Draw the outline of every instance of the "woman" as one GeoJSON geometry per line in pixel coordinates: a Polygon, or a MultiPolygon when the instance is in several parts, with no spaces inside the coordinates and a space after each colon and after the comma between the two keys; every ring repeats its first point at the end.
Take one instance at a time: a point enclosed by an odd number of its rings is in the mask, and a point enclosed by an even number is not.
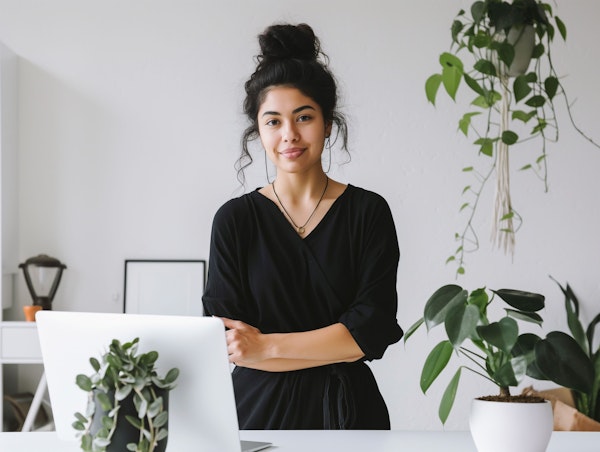
{"type": "Polygon", "coordinates": [[[251,124],[244,133],[242,159],[249,159],[248,142],[259,136],[267,156],[276,168],[276,177],[270,184],[226,203],[216,214],[213,225],[207,286],[203,298],[205,313],[221,317],[228,330],[226,334],[230,361],[235,364],[233,379],[240,429],[390,429],[387,408],[366,361],[381,358],[387,346],[398,341],[403,334],[395,319],[397,307],[396,277],[399,254],[395,228],[390,210],[383,198],[371,192],[330,179],[322,167],[322,153],[335,127],[346,149],[346,125],[342,116],[336,111],[337,91],[334,79],[322,59],[326,59],[311,28],[302,25],[272,25],[259,38],[261,50],[256,71],[246,83],[244,110],[251,124]]]}

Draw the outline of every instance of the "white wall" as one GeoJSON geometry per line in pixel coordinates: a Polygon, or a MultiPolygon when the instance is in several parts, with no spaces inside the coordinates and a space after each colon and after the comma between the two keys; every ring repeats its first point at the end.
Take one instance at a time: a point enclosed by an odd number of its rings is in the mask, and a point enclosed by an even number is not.
{"type": "MultiPolygon", "coordinates": [[[[119,311],[122,302],[123,264],[125,258],[207,258],[211,220],[216,208],[239,191],[233,164],[239,152],[239,138],[244,123],[241,115],[242,85],[253,68],[257,34],[274,21],[309,22],[320,37],[342,87],[344,109],[351,121],[352,163],[333,170],[334,177],[384,194],[393,208],[402,254],[398,278],[400,324],[406,328],[419,317],[426,298],[440,285],[454,281],[454,268],[443,263],[454,250],[453,233],[463,224],[458,211],[462,189],[469,181],[460,169],[474,161],[476,151],[456,130],[459,109],[443,98],[436,109],[426,102],[423,88],[426,77],[438,69],[437,56],[449,46],[449,25],[464,1],[348,0],[269,1],[113,0],[0,0],[0,40],[19,54],[19,259],[45,252],[69,265],[55,301],[55,309],[119,311]]],[[[600,213],[598,208],[600,151],[591,147],[564,121],[560,144],[551,146],[549,158],[550,193],[528,173],[512,174],[514,204],[526,220],[518,234],[514,260],[492,249],[487,240],[491,209],[485,206],[476,222],[482,241],[480,251],[467,257],[467,274],[457,281],[470,289],[485,285],[539,291],[547,295],[547,329],[565,328],[561,294],[548,275],[571,283],[584,302],[583,315],[588,321],[598,310],[600,255],[600,213]]],[[[600,31],[596,23],[600,9],[597,0],[564,1],[555,9],[569,27],[568,45],[557,44],[554,58],[575,103],[574,112],[580,125],[600,139],[597,80],[600,31]]],[[[444,384],[439,384],[425,397],[418,387],[420,366],[434,341],[422,332],[407,343],[392,346],[383,360],[373,365],[390,408],[394,429],[441,429],[436,409],[444,384]]],[[[494,392],[494,388],[468,374],[459,392],[459,400],[446,428],[465,429],[470,396],[494,392]]],[[[249,175],[248,189],[265,184],[262,157],[260,153],[249,175]]],[[[21,282],[12,315],[17,319],[28,296],[21,282]]],[[[538,150],[521,149],[535,159],[538,150]]]]}

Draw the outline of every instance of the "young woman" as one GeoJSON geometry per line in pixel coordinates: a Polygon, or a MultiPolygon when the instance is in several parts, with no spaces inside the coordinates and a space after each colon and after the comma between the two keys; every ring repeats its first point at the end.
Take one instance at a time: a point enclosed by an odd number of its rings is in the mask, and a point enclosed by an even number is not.
{"type": "Polygon", "coordinates": [[[372,373],[365,361],[381,358],[387,347],[401,338],[402,332],[396,321],[397,302],[396,281],[399,252],[395,228],[389,207],[383,198],[372,192],[332,180],[323,168],[322,156],[332,134],[341,136],[343,149],[347,144],[346,124],[342,115],[337,112],[337,87],[313,31],[307,24],[270,26],[259,38],[261,49],[256,70],[247,82],[244,109],[250,123],[243,136],[243,151],[240,160],[249,159],[248,141],[260,137],[266,156],[276,168],[276,177],[268,185],[228,202],[221,207],[214,218],[207,285],[203,299],[206,314],[221,317],[225,324],[230,361],[235,364],[233,379],[240,429],[390,429],[389,414],[372,373]]]}

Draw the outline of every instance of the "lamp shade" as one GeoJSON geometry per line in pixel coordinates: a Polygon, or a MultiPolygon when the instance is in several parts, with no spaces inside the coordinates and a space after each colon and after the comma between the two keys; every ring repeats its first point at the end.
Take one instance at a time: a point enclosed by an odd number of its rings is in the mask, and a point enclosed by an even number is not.
{"type": "Polygon", "coordinates": [[[60,282],[63,270],[66,269],[66,265],[62,263],[57,259],[44,254],[39,255],[28,259],[23,263],[19,264],[19,268],[23,270],[24,277],[34,305],[39,305],[46,310],[50,310],[52,301],[55,295],[60,282]]]}

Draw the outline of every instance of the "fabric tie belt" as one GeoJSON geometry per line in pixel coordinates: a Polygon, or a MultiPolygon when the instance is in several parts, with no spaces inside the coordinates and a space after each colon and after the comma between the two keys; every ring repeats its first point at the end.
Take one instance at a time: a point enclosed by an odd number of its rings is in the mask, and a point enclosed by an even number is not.
{"type": "Polygon", "coordinates": [[[354,426],[356,418],[356,407],[354,397],[354,391],[347,370],[348,365],[338,364],[329,366],[328,376],[326,380],[323,404],[324,425],[324,429],[335,430],[350,429],[354,426]]]}

